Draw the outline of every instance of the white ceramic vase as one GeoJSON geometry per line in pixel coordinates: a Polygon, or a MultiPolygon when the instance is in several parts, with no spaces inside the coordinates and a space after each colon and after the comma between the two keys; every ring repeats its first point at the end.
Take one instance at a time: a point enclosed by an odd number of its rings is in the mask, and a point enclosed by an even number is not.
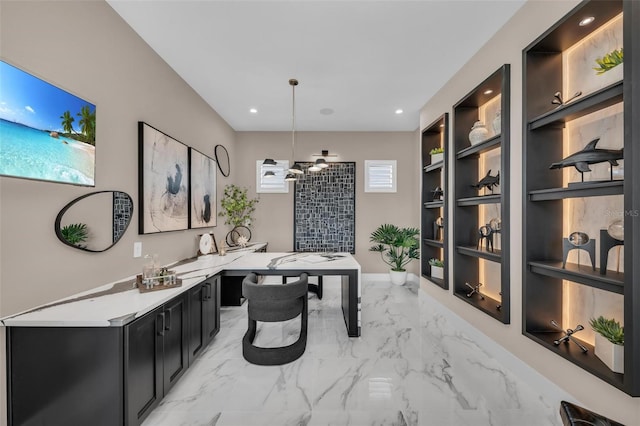
{"type": "Polygon", "coordinates": [[[614,372],[619,373],[624,373],[624,345],[617,345],[612,343],[597,332],[595,335],[595,354],[599,359],[603,361],[605,365],[614,372]]]}
{"type": "Polygon", "coordinates": [[[391,282],[395,285],[403,285],[406,283],[407,277],[407,271],[396,271],[390,270],[389,273],[391,282]]]}
{"type": "Polygon", "coordinates": [[[472,145],[477,144],[487,139],[489,132],[485,125],[482,121],[476,121],[473,126],[469,134],[469,139],[472,145]]]}
{"type": "Polygon", "coordinates": [[[432,165],[439,162],[443,161],[443,153],[439,153],[437,154],[431,154],[431,163],[432,165]]]}
{"type": "Polygon", "coordinates": [[[444,272],[444,268],[443,267],[435,266],[432,265],[431,268],[431,277],[434,278],[439,279],[443,279],[444,272]]]}

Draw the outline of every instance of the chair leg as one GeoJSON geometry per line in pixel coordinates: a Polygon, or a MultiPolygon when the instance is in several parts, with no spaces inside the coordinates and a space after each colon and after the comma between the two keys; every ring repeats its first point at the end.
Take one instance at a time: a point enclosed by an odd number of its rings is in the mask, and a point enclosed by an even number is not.
{"type": "Polygon", "coordinates": [[[313,283],[308,284],[308,291],[316,294],[321,301],[323,294],[323,276],[318,276],[318,284],[311,284],[313,283]]]}

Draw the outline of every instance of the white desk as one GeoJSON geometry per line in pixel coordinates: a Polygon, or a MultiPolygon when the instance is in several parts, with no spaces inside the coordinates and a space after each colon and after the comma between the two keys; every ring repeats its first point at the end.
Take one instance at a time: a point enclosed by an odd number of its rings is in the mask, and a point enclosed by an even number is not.
{"type": "Polygon", "coordinates": [[[169,266],[183,280],[181,287],[146,293],[140,293],[133,285],[135,276],[88,291],[11,316],[0,320],[3,325],[9,327],[96,327],[123,326],[142,316],[208,278],[218,274],[225,276],[243,276],[252,271],[262,275],[296,275],[304,271],[313,276],[322,276],[329,275],[342,277],[342,308],[348,334],[352,337],[360,336],[361,318],[360,307],[361,283],[361,267],[350,253],[332,254],[339,257],[326,257],[313,253],[259,253],[253,252],[265,246],[257,244],[248,249],[232,251],[225,256],[214,255],[200,260],[194,259],[178,262],[169,266]]]}

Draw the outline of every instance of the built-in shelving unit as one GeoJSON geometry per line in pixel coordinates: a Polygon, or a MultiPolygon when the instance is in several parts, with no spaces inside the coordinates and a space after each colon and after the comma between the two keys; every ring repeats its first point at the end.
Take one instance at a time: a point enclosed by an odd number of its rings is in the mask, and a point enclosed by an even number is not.
{"type": "Polygon", "coordinates": [[[454,106],[453,121],[452,151],[454,155],[454,219],[453,226],[454,256],[453,263],[455,267],[453,274],[454,295],[505,324],[510,323],[509,268],[509,198],[510,66],[506,63],[480,84],[454,106]],[[476,121],[482,121],[488,130],[485,139],[472,145],[468,136],[476,121]],[[474,188],[490,171],[492,176],[500,173],[499,185],[495,186],[491,190],[474,188]],[[479,231],[485,225],[494,231],[491,237],[492,247],[486,238],[481,239],[479,231]]]}
{"type": "Polygon", "coordinates": [[[637,214],[640,209],[640,186],[633,165],[640,164],[640,149],[632,143],[640,137],[640,122],[632,113],[632,105],[640,105],[640,89],[627,82],[640,80],[640,72],[632,56],[640,46],[640,6],[638,2],[606,1],[584,1],[524,50],[523,109],[524,234],[523,239],[523,334],[539,344],[632,396],[640,396],[640,327],[633,326],[640,323],[640,265],[634,261],[633,249],[640,243],[640,233],[637,214]],[[614,373],[594,353],[594,333],[589,326],[589,319],[601,316],[618,320],[625,325],[625,359],[624,374],[614,373]],[[563,239],[575,232],[583,232],[596,241],[596,252],[602,251],[601,230],[620,218],[624,225],[624,245],[609,249],[606,272],[601,274],[599,265],[594,266],[587,252],[577,249],[568,251],[567,262],[563,268],[563,239]],[[618,167],[603,162],[589,165],[592,171],[581,174],[573,166],[550,170],[550,164],[556,163],[581,150],[594,138],[600,138],[596,149],[624,150],[624,158],[618,167]],[[595,59],[624,46],[624,63],[600,75],[594,71],[595,59]],[[555,344],[565,334],[552,325],[553,320],[564,329],[575,329],[579,323],[586,328],[572,336],[588,349],[585,354],[574,342],[555,344]],[[556,91],[566,99],[582,93],[564,105],[552,104],[556,91]],[[594,17],[593,21],[585,26],[580,24],[585,17],[594,17]]]}
{"type": "Polygon", "coordinates": [[[446,113],[422,131],[421,145],[422,163],[422,198],[421,231],[422,240],[421,261],[422,276],[444,289],[449,289],[447,266],[447,239],[448,231],[447,204],[448,180],[445,166],[448,162],[448,148],[446,143],[448,132],[448,114],[446,113]],[[432,258],[443,260],[445,265],[442,278],[432,277],[432,269],[428,261],[432,258]],[[433,163],[430,153],[433,148],[444,148],[443,159],[433,163]],[[434,199],[435,191],[438,187],[442,189],[443,195],[434,199]],[[437,218],[442,218],[443,228],[436,227],[437,218]]]}

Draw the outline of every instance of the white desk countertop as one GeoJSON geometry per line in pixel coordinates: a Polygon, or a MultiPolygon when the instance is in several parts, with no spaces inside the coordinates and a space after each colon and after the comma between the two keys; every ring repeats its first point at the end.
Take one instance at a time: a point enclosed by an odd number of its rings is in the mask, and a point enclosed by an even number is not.
{"type": "Polygon", "coordinates": [[[360,266],[350,253],[335,253],[325,257],[317,253],[253,253],[265,245],[255,244],[249,248],[230,252],[225,256],[216,255],[184,263],[176,262],[178,266],[166,265],[182,279],[182,286],[153,292],[141,293],[132,286],[135,275],[79,294],[1,319],[0,324],[9,327],[97,327],[120,326],[142,316],[208,278],[226,270],[303,269],[346,270],[357,270],[360,276],[360,266]]]}

